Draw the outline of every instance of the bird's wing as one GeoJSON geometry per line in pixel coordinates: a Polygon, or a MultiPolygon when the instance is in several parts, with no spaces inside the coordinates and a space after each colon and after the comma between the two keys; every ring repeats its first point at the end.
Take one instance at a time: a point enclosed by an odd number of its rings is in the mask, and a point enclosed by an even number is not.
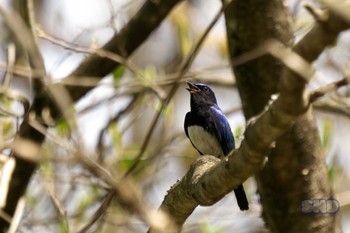
{"type": "Polygon", "coordinates": [[[212,118],[214,125],[215,128],[214,132],[225,155],[227,155],[233,150],[235,146],[234,139],[231,129],[226,117],[222,112],[217,106],[214,106],[210,108],[210,117],[212,118]]]}
{"type": "Polygon", "coordinates": [[[193,124],[194,126],[193,118],[191,114],[191,112],[188,112],[185,117],[184,126],[184,128],[186,135],[189,139],[194,148],[201,154],[199,155],[203,155],[203,153],[195,146],[190,137],[188,131],[188,127],[192,126],[193,124]]]}
{"type": "Polygon", "coordinates": [[[187,127],[188,129],[188,126],[192,125],[191,124],[191,113],[189,112],[188,111],[185,117],[184,125],[184,129],[187,137],[189,138],[188,131],[187,127]]]}

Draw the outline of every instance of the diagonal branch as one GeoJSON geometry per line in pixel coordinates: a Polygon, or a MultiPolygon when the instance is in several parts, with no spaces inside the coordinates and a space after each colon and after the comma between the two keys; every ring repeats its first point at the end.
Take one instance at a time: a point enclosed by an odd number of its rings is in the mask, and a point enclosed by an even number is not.
{"type": "Polygon", "coordinates": [[[132,164],[125,174],[127,176],[136,168],[145,152],[153,134],[155,128],[165,109],[175,94],[180,84],[180,79],[182,79],[187,72],[191,66],[197,54],[208,35],[211,30],[219,19],[222,14],[229,5],[234,2],[234,0],[229,3],[224,5],[217,13],[204,32],[201,36],[199,40],[194,46],[180,69],[179,73],[176,78],[178,81],[174,82],[168,94],[165,99],[163,99],[161,103],[160,110],[156,112],[156,113],[152,120],[151,125],[149,129],[141,146],[140,151],[135,158],[132,164]]]}
{"type": "MultiPolygon", "coordinates": [[[[102,47],[102,51],[108,51],[113,52],[124,58],[129,57],[148,37],[160,24],[175,5],[182,0],[172,0],[152,1],[150,0],[145,2],[141,9],[138,12],[124,27],[124,28],[102,47]]],[[[69,75],[75,77],[83,76],[94,77],[100,77],[102,78],[111,72],[120,64],[106,57],[102,57],[97,54],[93,54],[88,57],[80,64],[78,68],[69,75]]],[[[93,88],[90,87],[85,87],[77,86],[79,87],[69,86],[68,90],[75,102],[93,88]]]]}
{"type": "MultiPolygon", "coordinates": [[[[7,196],[6,204],[3,209],[10,217],[14,214],[18,201],[23,195],[30,181],[31,176],[35,170],[37,163],[40,158],[40,147],[46,136],[30,125],[30,121],[34,119],[41,120],[42,112],[45,107],[49,105],[52,113],[57,115],[64,111],[59,109],[61,101],[57,101],[58,99],[50,86],[45,86],[44,82],[46,75],[44,63],[36,38],[35,32],[33,28],[34,23],[34,8],[32,0],[27,0],[24,4],[17,1],[17,12],[8,12],[0,8],[0,13],[3,17],[6,24],[9,30],[12,34],[13,40],[17,42],[17,47],[21,49],[21,58],[27,58],[31,69],[38,71],[38,78],[33,79],[33,87],[35,95],[32,105],[24,115],[24,119],[14,140],[11,149],[16,162],[16,165],[12,175],[7,196]],[[23,142],[27,142],[32,147],[24,146],[23,142]],[[30,151],[34,152],[32,155],[30,151]]],[[[8,226],[8,222],[0,218],[0,231],[4,231],[8,226]]],[[[56,93],[64,93],[64,88],[60,85],[55,85],[55,89],[56,93]]],[[[60,99],[67,99],[69,97],[64,98],[60,97],[60,99]]]]}
{"type": "MultiPolygon", "coordinates": [[[[204,156],[199,158],[191,167],[185,176],[169,190],[160,207],[169,214],[180,229],[189,216],[198,205],[212,205],[248,178],[258,172],[261,168],[272,143],[283,134],[291,126],[298,116],[306,112],[310,104],[305,88],[308,81],[291,71],[286,69],[282,77],[280,85],[280,94],[277,100],[248,126],[245,132],[245,138],[238,149],[232,152],[233,153],[222,161],[211,156],[204,156]]],[[[339,33],[350,27],[345,21],[338,17],[336,13],[330,9],[329,19],[321,25],[316,26],[295,46],[293,50],[305,59],[310,62],[316,59],[326,46],[332,45],[338,37],[339,33]]]]}
{"type": "Polygon", "coordinates": [[[332,91],[336,90],[341,87],[349,84],[349,81],[350,79],[347,77],[344,78],[339,80],[322,87],[321,87],[314,91],[310,94],[310,102],[313,102],[317,100],[326,94],[332,91]]]}

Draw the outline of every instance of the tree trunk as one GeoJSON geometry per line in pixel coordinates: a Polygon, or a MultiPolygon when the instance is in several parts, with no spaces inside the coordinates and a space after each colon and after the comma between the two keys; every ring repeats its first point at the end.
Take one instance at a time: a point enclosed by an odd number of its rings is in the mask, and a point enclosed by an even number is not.
{"type": "MultiPolygon", "coordinates": [[[[302,201],[309,198],[321,198],[325,199],[332,198],[333,194],[328,180],[327,171],[317,129],[312,116],[311,108],[307,113],[301,116],[287,132],[276,141],[275,147],[271,148],[267,162],[264,168],[257,176],[258,191],[263,209],[262,215],[268,227],[274,232],[340,232],[339,214],[306,214],[302,212],[302,201]]],[[[267,39],[274,38],[289,46],[292,40],[292,28],[290,15],[284,1],[280,0],[236,0],[225,13],[230,55],[232,59],[247,52],[251,51],[267,39]]],[[[273,93],[278,91],[278,84],[284,68],[280,62],[268,55],[265,55],[244,64],[233,68],[239,92],[241,97],[244,114],[247,120],[263,111],[273,93]]]]}

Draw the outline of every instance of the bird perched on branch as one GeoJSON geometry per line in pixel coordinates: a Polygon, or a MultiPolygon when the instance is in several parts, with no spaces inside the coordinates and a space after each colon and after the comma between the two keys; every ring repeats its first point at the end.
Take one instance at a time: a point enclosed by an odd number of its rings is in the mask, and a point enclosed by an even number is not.
{"type": "MultiPolygon", "coordinates": [[[[214,93],[210,87],[204,84],[198,83],[194,84],[187,82],[188,86],[187,90],[189,91],[191,96],[190,103],[191,111],[186,114],[184,126],[185,132],[192,144],[201,155],[213,155],[220,158],[229,154],[235,147],[234,138],[229,124],[226,117],[219,107],[214,93]]],[[[243,186],[242,184],[237,187],[234,190],[238,205],[241,210],[248,210],[248,203],[243,186]]]]}

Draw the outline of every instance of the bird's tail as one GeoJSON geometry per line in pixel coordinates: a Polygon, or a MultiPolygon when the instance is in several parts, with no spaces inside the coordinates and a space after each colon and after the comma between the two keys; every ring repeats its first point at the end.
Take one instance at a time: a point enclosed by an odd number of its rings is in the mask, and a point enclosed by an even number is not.
{"type": "Polygon", "coordinates": [[[242,184],[240,185],[236,188],[235,187],[234,191],[237,201],[239,207],[241,211],[247,210],[249,209],[248,205],[248,201],[242,184]]]}

